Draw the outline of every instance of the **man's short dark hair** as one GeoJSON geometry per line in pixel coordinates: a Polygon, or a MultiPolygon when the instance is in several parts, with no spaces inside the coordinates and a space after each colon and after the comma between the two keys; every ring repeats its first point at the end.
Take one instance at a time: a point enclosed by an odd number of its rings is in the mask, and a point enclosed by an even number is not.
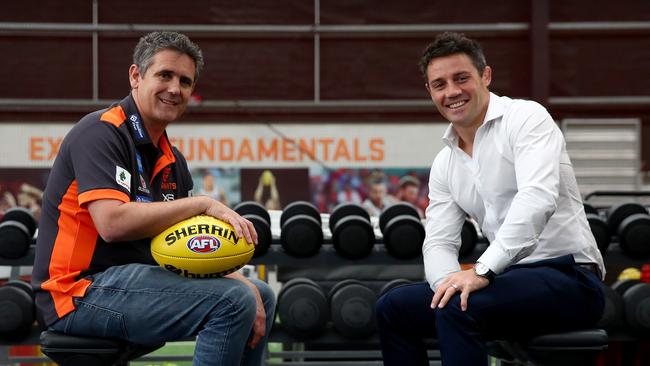
{"type": "Polygon", "coordinates": [[[164,31],[162,32],[152,32],[141,37],[133,52],[133,64],[137,65],[139,71],[143,76],[150,65],[155,54],[164,49],[169,49],[177,51],[187,55],[195,62],[195,73],[194,82],[198,79],[199,75],[204,63],[201,49],[185,35],[180,33],[164,31]]]}
{"type": "Polygon", "coordinates": [[[469,57],[481,76],[487,64],[484,54],[479,43],[473,39],[467,38],[463,33],[449,32],[444,32],[436,37],[433,42],[428,45],[423,52],[419,64],[420,69],[425,80],[428,82],[427,75],[427,68],[432,59],[461,53],[465,54],[469,57]]]}

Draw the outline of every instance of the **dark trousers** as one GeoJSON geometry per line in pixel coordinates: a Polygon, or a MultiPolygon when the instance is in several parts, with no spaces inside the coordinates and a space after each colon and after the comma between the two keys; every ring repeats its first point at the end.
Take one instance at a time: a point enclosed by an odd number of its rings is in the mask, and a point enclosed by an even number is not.
{"type": "Polygon", "coordinates": [[[383,357],[385,366],[398,365],[429,365],[423,338],[437,338],[444,366],[487,365],[488,359],[484,341],[495,338],[506,339],[518,339],[539,334],[591,327],[599,320],[604,306],[604,299],[601,282],[597,275],[582,267],[576,266],[571,255],[529,264],[511,266],[501,274],[487,287],[470,294],[467,311],[461,311],[459,293],[455,294],[444,308],[430,309],[433,292],[426,282],[397,287],[380,298],[377,303],[377,317],[383,357]]]}

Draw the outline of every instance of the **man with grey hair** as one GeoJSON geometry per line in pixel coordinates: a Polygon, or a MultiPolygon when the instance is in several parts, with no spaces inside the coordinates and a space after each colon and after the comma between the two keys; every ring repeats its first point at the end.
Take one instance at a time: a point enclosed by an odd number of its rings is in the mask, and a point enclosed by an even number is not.
{"type": "Polygon", "coordinates": [[[75,335],[123,339],[136,344],[148,345],[197,336],[193,365],[260,365],[274,316],[275,300],[273,292],[263,281],[246,279],[238,272],[219,278],[196,280],[183,278],[155,264],[150,251],[150,238],[177,222],[199,214],[209,215],[231,223],[239,237],[245,237],[248,242],[257,242],[257,235],[252,224],[222,203],[207,196],[190,196],[193,184],[184,156],[169,142],[165,129],[183,114],[203,64],[202,52],[187,36],[173,32],[153,32],[142,37],[134,50],[133,63],[129,68],[130,94],[118,103],[83,117],[65,137],[51,171],[45,191],[32,280],[36,293],[36,305],[49,329],[75,335]]]}

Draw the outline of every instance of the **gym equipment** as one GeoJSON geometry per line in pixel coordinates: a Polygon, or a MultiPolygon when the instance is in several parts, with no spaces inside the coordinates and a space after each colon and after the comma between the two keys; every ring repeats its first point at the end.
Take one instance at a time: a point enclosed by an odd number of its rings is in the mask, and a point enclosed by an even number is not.
{"type": "Polygon", "coordinates": [[[86,366],[90,365],[97,366],[127,365],[129,361],[147,354],[163,346],[164,343],[151,346],[138,345],[120,340],[68,335],[53,331],[43,331],[40,336],[41,351],[52,360],[61,366],[86,366]]]}
{"type": "Polygon", "coordinates": [[[381,214],[379,218],[379,222],[380,230],[383,235],[384,244],[388,253],[396,258],[405,259],[414,258],[421,255],[421,250],[425,235],[425,231],[417,210],[411,204],[404,202],[400,202],[386,208],[381,214]]]}
{"type": "Polygon", "coordinates": [[[595,365],[596,358],[599,352],[607,348],[609,340],[607,332],[602,329],[585,329],[581,330],[559,333],[545,334],[521,340],[504,340],[488,341],[487,346],[488,354],[506,361],[508,365],[567,366],[582,365],[595,365]]]}
{"type": "Polygon", "coordinates": [[[621,281],[622,280],[630,280],[628,279],[636,280],[640,280],[641,278],[641,272],[638,268],[634,267],[628,267],[621,271],[622,272],[618,275],[617,280],[621,281]]]}
{"type": "Polygon", "coordinates": [[[272,242],[271,223],[270,215],[264,206],[257,202],[253,201],[245,201],[237,205],[233,208],[238,214],[252,222],[258,235],[258,244],[256,245],[253,257],[258,257],[264,255],[268,250],[272,242]]]}
{"type": "Polygon", "coordinates": [[[153,258],[160,266],[182,276],[190,278],[210,278],[219,277],[237,270],[247,263],[252,258],[255,248],[254,244],[248,243],[244,237],[237,237],[232,225],[226,222],[207,215],[198,215],[176,223],[153,238],[150,247],[153,258]]]}
{"type": "Polygon", "coordinates": [[[295,278],[284,284],[278,295],[277,311],[282,327],[291,335],[299,339],[307,339],[315,337],[323,333],[329,319],[329,313],[328,300],[324,291],[318,283],[306,278],[295,278]]]}
{"type": "Polygon", "coordinates": [[[640,259],[645,259],[650,258],[650,245],[647,240],[650,236],[650,216],[644,206],[634,203],[623,203],[611,207],[608,211],[608,223],[610,231],[617,233],[620,247],[623,253],[630,257],[640,259]]]}
{"type": "Polygon", "coordinates": [[[297,201],[286,206],[282,213],[280,218],[281,238],[281,244],[285,251],[289,254],[296,257],[309,257],[318,253],[323,243],[322,223],[320,214],[314,205],[305,201],[297,201]]]}
{"type": "Polygon", "coordinates": [[[614,289],[603,284],[602,287],[605,297],[605,306],[601,318],[597,324],[597,327],[607,330],[611,330],[623,328],[625,324],[624,313],[625,308],[622,295],[614,289]]]}
{"type": "Polygon", "coordinates": [[[0,339],[7,340],[16,340],[27,336],[35,319],[35,310],[34,299],[31,285],[25,282],[17,280],[13,280],[8,282],[0,288],[0,339]]]}
{"type": "Polygon", "coordinates": [[[352,203],[341,203],[334,208],[329,218],[329,225],[332,235],[332,240],[335,250],[342,256],[351,259],[359,259],[368,256],[374,247],[375,241],[375,237],[368,212],[362,206],[352,203]]]}
{"type": "Polygon", "coordinates": [[[478,241],[478,235],[477,231],[475,227],[469,219],[466,219],[462,226],[461,235],[461,246],[459,250],[459,260],[467,256],[473,252],[475,248],[478,241]]]}
{"type": "Polygon", "coordinates": [[[591,213],[587,213],[586,216],[592,233],[596,241],[598,247],[602,255],[605,255],[607,251],[611,241],[611,236],[608,224],[597,214],[591,213]]]}
{"type": "Polygon", "coordinates": [[[598,215],[599,213],[597,209],[595,207],[588,203],[583,203],[585,212],[587,214],[593,214],[598,215]]]}
{"type": "Polygon", "coordinates": [[[37,222],[29,210],[21,207],[15,207],[6,211],[0,222],[0,256],[9,259],[15,259],[20,258],[26,255],[29,249],[30,244],[37,227],[37,222]]]}
{"type": "Polygon", "coordinates": [[[334,327],[342,336],[352,339],[365,338],[373,334],[376,328],[375,315],[375,303],[377,299],[375,292],[358,280],[348,279],[338,283],[330,290],[328,298],[329,298],[331,317],[334,327]]]}
{"type": "Polygon", "coordinates": [[[640,283],[640,281],[638,280],[628,279],[630,280],[623,280],[617,281],[610,287],[614,290],[621,296],[623,296],[626,291],[631,287],[636,284],[640,283]]]}
{"type": "Polygon", "coordinates": [[[637,332],[645,334],[650,334],[650,284],[640,282],[632,285],[623,293],[623,301],[625,305],[625,318],[627,323],[630,328],[637,332]]]}
{"type": "Polygon", "coordinates": [[[645,333],[650,333],[650,285],[634,279],[616,281],[611,287],[615,291],[621,296],[624,304],[624,318],[628,326],[635,331],[645,333]]]}
{"type": "Polygon", "coordinates": [[[397,287],[413,283],[412,281],[405,279],[399,278],[401,279],[395,279],[388,282],[383,285],[380,290],[379,297],[383,296],[385,294],[389,291],[397,287]]]}

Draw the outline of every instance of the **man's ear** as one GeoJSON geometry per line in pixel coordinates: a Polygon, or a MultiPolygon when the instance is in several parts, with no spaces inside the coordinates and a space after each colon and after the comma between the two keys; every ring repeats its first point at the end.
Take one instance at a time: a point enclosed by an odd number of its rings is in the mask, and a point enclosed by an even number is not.
{"type": "Polygon", "coordinates": [[[129,80],[131,87],[131,89],[135,89],[137,88],[139,84],[140,74],[138,66],[134,64],[132,64],[129,69],[129,80]]]}
{"type": "Polygon", "coordinates": [[[490,85],[491,81],[492,73],[491,67],[490,66],[486,66],[483,71],[482,79],[486,87],[490,85]]]}

